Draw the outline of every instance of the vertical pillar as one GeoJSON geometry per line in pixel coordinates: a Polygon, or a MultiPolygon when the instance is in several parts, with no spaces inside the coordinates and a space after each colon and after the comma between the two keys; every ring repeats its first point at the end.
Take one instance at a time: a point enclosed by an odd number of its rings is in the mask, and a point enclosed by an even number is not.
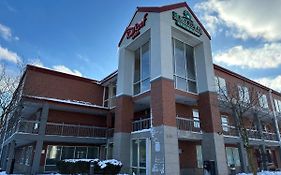
{"type": "Polygon", "coordinates": [[[238,150],[240,161],[241,167],[241,171],[244,172],[248,172],[248,169],[247,166],[248,168],[247,161],[248,163],[247,158],[247,154],[242,141],[240,138],[238,145],[238,150]]]}
{"type": "Polygon", "coordinates": [[[273,112],[273,125],[275,129],[276,137],[278,138],[276,138],[279,144],[278,146],[279,160],[281,160],[281,140],[279,127],[278,122],[276,111],[276,109],[275,111],[276,107],[273,100],[272,94],[272,90],[269,90],[269,94],[270,102],[271,105],[270,106],[273,112]]]}
{"type": "Polygon", "coordinates": [[[121,95],[123,96],[118,96],[116,100],[117,104],[115,114],[115,123],[114,136],[113,141],[114,139],[113,158],[114,158],[121,161],[123,165],[122,170],[122,172],[129,172],[130,168],[130,134],[132,126],[132,122],[134,113],[133,109],[134,109],[132,98],[131,96],[121,95]]]}
{"type": "Polygon", "coordinates": [[[176,111],[175,104],[174,85],[173,80],[168,79],[164,78],[159,78],[151,81],[151,111],[153,119],[153,126],[151,134],[152,146],[151,152],[152,164],[152,174],[176,174],[174,175],[180,174],[179,167],[179,161],[178,142],[176,122],[176,111]]]}
{"type": "Polygon", "coordinates": [[[219,113],[217,101],[217,95],[215,92],[211,92],[207,91],[199,94],[199,103],[200,119],[202,123],[203,136],[202,145],[203,160],[214,160],[216,164],[216,170],[218,175],[223,175],[228,174],[228,170],[226,162],[225,147],[224,142],[224,138],[222,134],[218,134],[222,131],[220,115],[219,113]]]}
{"type": "Polygon", "coordinates": [[[38,134],[39,135],[38,139],[39,138],[36,142],[35,147],[34,157],[33,158],[31,170],[31,174],[35,175],[33,174],[39,173],[40,169],[40,164],[41,154],[43,146],[43,140],[45,133],[46,126],[47,122],[49,109],[49,105],[47,103],[43,105],[40,118],[40,122],[38,134]]]}
{"type": "Polygon", "coordinates": [[[16,142],[14,141],[12,141],[9,145],[8,162],[7,160],[6,172],[9,174],[11,174],[13,170],[13,166],[15,157],[15,152],[16,142]]]}
{"type": "Polygon", "coordinates": [[[259,117],[258,116],[258,115],[255,111],[254,115],[254,119],[256,127],[257,127],[258,133],[262,142],[262,143],[263,144],[259,145],[259,149],[261,150],[262,168],[263,170],[267,170],[267,161],[266,150],[264,137],[263,132],[262,125],[259,117]]]}

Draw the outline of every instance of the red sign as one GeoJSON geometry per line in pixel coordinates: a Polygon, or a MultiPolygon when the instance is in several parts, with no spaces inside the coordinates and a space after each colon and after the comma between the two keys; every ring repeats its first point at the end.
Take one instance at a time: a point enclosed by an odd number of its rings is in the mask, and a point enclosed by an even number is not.
{"type": "Polygon", "coordinates": [[[130,38],[135,39],[140,33],[140,29],[144,27],[147,19],[148,13],[146,13],[141,21],[137,23],[134,25],[128,26],[126,29],[126,34],[128,40],[130,38]]]}

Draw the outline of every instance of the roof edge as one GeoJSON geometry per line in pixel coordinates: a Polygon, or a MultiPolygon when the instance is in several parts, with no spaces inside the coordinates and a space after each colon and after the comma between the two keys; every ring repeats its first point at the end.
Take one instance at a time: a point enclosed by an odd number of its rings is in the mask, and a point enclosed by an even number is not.
{"type": "Polygon", "coordinates": [[[66,73],[54,70],[48,68],[35,66],[36,65],[27,64],[26,67],[26,71],[31,70],[43,73],[51,74],[56,76],[60,76],[65,78],[69,78],[77,80],[91,83],[95,83],[98,84],[98,81],[93,79],[82,77],[66,73]]]}
{"type": "MultiPolygon", "coordinates": [[[[137,9],[134,14],[128,26],[130,26],[132,22],[132,21],[137,13],[138,12],[149,12],[160,13],[166,11],[172,10],[177,8],[186,7],[190,12],[196,21],[199,25],[210,40],[211,40],[211,36],[210,35],[203,25],[199,20],[195,14],[185,1],[180,3],[173,4],[157,7],[137,7],[137,9]]],[[[126,31],[127,26],[118,44],[118,46],[119,48],[124,38],[126,31]]]]}
{"type": "Polygon", "coordinates": [[[281,96],[281,93],[268,87],[261,84],[255,81],[248,78],[237,73],[223,67],[216,64],[212,64],[214,65],[214,69],[216,69],[228,74],[237,78],[243,81],[245,81],[251,84],[259,87],[263,89],[268,91],[270,90],[275,94],[279,96],[281,96]]]}

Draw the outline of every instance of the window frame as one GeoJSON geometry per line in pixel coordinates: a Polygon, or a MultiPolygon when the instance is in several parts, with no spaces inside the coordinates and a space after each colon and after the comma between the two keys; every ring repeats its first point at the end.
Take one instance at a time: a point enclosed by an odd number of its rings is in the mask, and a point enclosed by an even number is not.
{"type": "Polygon", "coordinates": [[[174,85],[175,89],[186,92],[197,95],[198,93],[197,73],[197,69],[195,55],[195,51],[194,47],[187,43],[183,41],[182,40],[175,37],[172,37],[172,44],[173,52],[172,50],[173,60],[173,69],[174,85]],[[175,53],[176,43],[175,45],[176,40],[182,43],[183,43],[184,48],[184,52],[183,54],[185,58],[184,61],[184,66],[186,77],[182,77],[181,75],[177,75],[176,72],[176,64],[175,53]],[[193,52],[193,56],[194,70],[195,79],[193,79],[189,78],[188,73],[186,52],[186,45],[192,47],[193,52]],[[186,85],[185,90],[178,88],[178,83],[177,79],[181,79],[185,80],[186,85]],[[196,88],[195,89],[196,92],[194,92],[190,91],[189,82],[195,83],[196,88]]]}
{"type": "Polygon", "coordinates": [[[229,132],[229,125],[230,127],[229,122],[229,117],[226,115],[222,114],[221,117],[221,124],[223,131],[228,132],[229,132]],[[226,120],[226,122],[224,121],[223,120],[224,117],[226,120]]]}
{"type": "Polygon", "coordinates": [[[133,96],[137,96],[148,91],[150,91],[151,87],[150,81],[151,71],[151,42],[149,41],[147,41],[134,51],[134,56],[135,56],[135,52],[139,49],[140,62],[139,69],[140,67],[139,80],[135,82],[135,62],[136,58],[134,57],[134,61],[133,78],[133,96]],[[145,45],[148,44],[148,48],[149,64],[149,76],[147,78],[143,79],[142,78],[142,50],[144,45],[145,45]],[[144,81],[149,81],[149,88],[146,90],[142,91],[142,86],[144,81]],[[139,84],[139,92],[137,93],[135,93],[135,85],[136,85],[139,84]]]}
{"type": "Polygon", "coordinates": [[[245,103],[250,104],[248,103],[252,103],[251,102],[249,91],[249,87],[241,85],[238,85],[237,87],[238,89],[239,101],[245,103]],[[240,93],[244,92],[243,93],[243,94],[240,93]]]}
{"type": "Polygon", "coordinates": [[[196,128],[200,128],[201,127],[200,124],[200,114],[198,109],[192,109],[193,123],[193,127],[196,128]],[[198,115],[198,117],[194,115],[195,111],[198,115]]]}

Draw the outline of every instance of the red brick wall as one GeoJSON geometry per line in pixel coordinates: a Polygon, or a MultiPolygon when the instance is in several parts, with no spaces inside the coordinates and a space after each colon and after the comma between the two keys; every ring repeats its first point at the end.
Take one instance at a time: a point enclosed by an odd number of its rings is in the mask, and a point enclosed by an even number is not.
{"type": "Polygon", "coordinates": [[[180,148],[182,152],[179,157],[180,159],[180,169],[187,168],[197,168],[197,162],[196,149],[196,145],[200,145],[201,144],[200,142],[196,142],[182,141],[180,139],[179,144],[179,150],[180,148]]]}
{"type": "Polygon", "coordinates": [[[198,107],[196,106],[190,106],[182,104],[176,103],[176,113],[179,117],[186,118],[193,118],[193,115],[192,110],[194,109],[198,109],[198,107]]]}
{"type": "Polygon", "coordinates": [[[93,126],[106,127],[106,116],[101,116],[86,114],[63,111],[51,110],[49,111],[48,122],[61,123],[63,122],[69,124],[76,124],[93,126]]]}
{"type": "Polygon", "coordinates": [[[132,128],[132,123],[134,115],[134,108],[133,104],[132,97],[128,96],[120,96],[116,98],[117,104],[115,110],[115,127],[114,132],[131,132],[132,128]]]}
{"type": "Polygon", "coordinates": [[[176,126],[176,113],[174,87],[174,82],[171,80],[166,79],[162,78],[161,78],[154,80],[151,84],[151,108],[153,116],[153,124],[154,126],[165,125],[172,126],[176,126]]]}
{"type": "Polygon", "coordinates": [[[150,109],[146,109],[146,110],[139,111],[134,113],[134,120],[137,120],[141,118],[144,119],[145,118],[149,118],[150,116],[150,109]]]}
{"type": "Polygon", "coordinates": [[[31,68],[27,69],[26,75],[26,79],[24,85],[24,94],[27,95],[47,97],[62,99],[67,99],[83,101],[90,102],[98,105],[102,105],[103,99],[103,87],[97,84],[90,80],[65,74],[39,68],[35,68],[31,67],[31,68]]]}
{"type": "Polygon", "coordinates": [[[201,127],[204,132],[219,132],[222,130],[221,123],[221,119],[220,114],[218,110],[217,98],[217,94],[213,92],[206,92],[199,94],[199,103],[200,119],[202,124],[201,127]]]}
{"type": "MultiPolygon", "coordinates": [[[[233,91],[233,89],[237,88],[237,85],[240,85],[247,86],[249,89],[250,92],[252,88],[253,93],[254,91],[255,97],[253,98],[257,99],[257,92],[261,92],[261,93],[266,95],[267,97],[267,101],[270,109],[272,110],[272,107],[270,99],[268,90],[265,89],[255,85],[249,82],[242,78],[241,79],[234,76],[230,74],[225,72],[218,69],[214,69],[215,73],[215,75],[225,79],[227,85],[228,91],[229,92],[233,91]]],[[[281,100],[281,97],[279,97],[280,98],[281,100]]],[[[258,105],[258,100],[257,103],[258,105]]],[[[273,95],[274,97],[274,94],[273,95]]]]}

